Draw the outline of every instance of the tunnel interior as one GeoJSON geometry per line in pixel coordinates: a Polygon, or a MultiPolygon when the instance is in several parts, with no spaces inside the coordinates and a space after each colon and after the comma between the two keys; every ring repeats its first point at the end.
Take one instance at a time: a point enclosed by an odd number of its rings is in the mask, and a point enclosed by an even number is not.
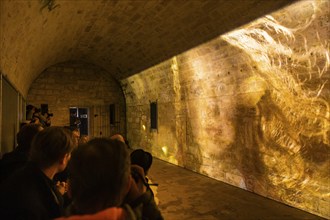
{"type": "Polygon", "coordinates": [[[329,168],[330,164],[329,49],[329,25],[330,3],[324,0],[302,1],[241,1],[239,5],[231,1],[118,1],[86,1],[82,4],[57,0],[50,1],[46,4],[36,1],[1,1],[1,59],[0,63],[1,79],[1,154],[12,150],[19,122],[24,120],[26,104],[40,105],[45,103],[53,114],[52,125],[65,126],[69,124],[69,107],[88,108],[89,133],[91,137],[109,136],[116,133],[124,134],[132,148],[142,148],[150,152],[157,158],[291,206],[325,217],[330,218],[329,168]],[[157,126],[153,127],[151,112],[156,105],[157,126]]]}

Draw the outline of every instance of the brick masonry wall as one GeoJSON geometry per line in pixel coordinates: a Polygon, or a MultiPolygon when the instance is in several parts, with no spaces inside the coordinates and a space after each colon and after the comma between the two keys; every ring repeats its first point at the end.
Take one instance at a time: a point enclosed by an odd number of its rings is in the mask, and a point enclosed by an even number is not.
{"type": "Polygon", "coordinates": [[[326,1],[319,7],[328,9],[324,11],[315,11],[306,0],[272,15],[282,26],[277,25],[273,20],[267,19],[257,21],[244,29],[220,37],[159,64],[138,74],[121,81],[126,100],[127,116],[127,136],[133,148],[144,148],[158,158],[267,197],[328,218],[330,217],[329,178],[329,134],[329,64],[327,58],[329,41],[329,8],[326,1]],[[158,131],[150,130],[150,102],[158,102],[158,131]]]}
{"type": "Polygon", "coordinates": [[[69,62],[52,66],[47,69],[34,81],[29,90],[27,98],[27,103],[38,107],[42,104],[48,104],[49,112],[53,113],[52,125],[61,126],[68,126],[70,122],[69,107],[80,107],[89,109],[89,133],[91,137],[105,136],[109,136],[115,133],[125,134],[125,102],[123,93],[118,82],[113,79],[108,77],[110,74],[95,66],[82,63],[69,62]],[[118,123],[116,127],[110,126],[109,105],[114,104],[118,106],[117,119],[118,123]]]}

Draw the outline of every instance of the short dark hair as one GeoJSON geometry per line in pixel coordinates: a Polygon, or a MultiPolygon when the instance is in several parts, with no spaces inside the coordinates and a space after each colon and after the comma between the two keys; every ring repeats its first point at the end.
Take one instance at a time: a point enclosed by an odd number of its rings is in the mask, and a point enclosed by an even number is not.
{"type": "Polygon", "coordinates": [[[33,109],[33,108],[37,108],[35,106],[31,105],[27,105],[26,108],[27,111],[29,111],[33,109]]]}
{"type": "Polygon", "coordinates": [[[148,152],[145,151],[141,149],[137,149],[132,152],[130,156],[131,160],[131,164],[133,164],[138,165],[144,169],[145,174],[147,174],[152,164],[152,159],[153,161],[152,155],[148,152]]]}
{"type": "Polygon", "coordinates": [[[48,127],[38,133],[34,138],[32,142],[31,150],[30,155],[30,160],[36,163],[41,168],[47,168],[49,167],[62,158],[68,153],[71,153],[74,147],[70,133],[66,130],[61,127],[52,126],[54,127],[48,127]]]}
{"type": "Polygon", "coordinates": [[[29,152],[31,148],[31,144],[34,137],[42,128],[41,125],[37,124],[26,124],[24,125],[23,125],[17,134],[17,137],[18,149],[25,152],[29,152]]]}
{"type": "Polygon", "coordinates": [[[79,148],[73,152],[71,159],[68,166],[71,191],[75,211],[79,214],[88,214],[97,212],[108,207],[121,205],[125,190],[128,183],[130,172],[130,164],[129,155],[127,148],[123,142],[106,138],[95,138],[84,144],[79,146],[79,148]]]}

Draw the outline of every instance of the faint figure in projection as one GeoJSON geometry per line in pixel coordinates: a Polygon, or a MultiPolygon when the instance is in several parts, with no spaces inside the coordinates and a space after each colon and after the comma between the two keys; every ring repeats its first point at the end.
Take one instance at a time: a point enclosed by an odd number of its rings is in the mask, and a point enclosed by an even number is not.
{"type": "MultiPolygon", "coordinates": [[[[329,41],[326,33],[316,32],[314,37],[308,30],[314,29],[317,22],[314,20],[319,12],[313,2],[305,2],[304,8],[315,12],[303,23],[294,19],[286,25],[291,27],[291,29],[281,24],[273,17],[269,16],[259,20],[246,27],[224,35],[222,39],[246,53],[245,62],[251,65],[251,76],[245,78],[239,85],[244,91],[238,95],[237,114],[237,120],[235,124],[236,137],[232,147],[235,151],[241,151],[241,154],[234,155],[241,161],[240,171],[244,176],[245,186],[249,190],[297,205],[296,201],[313,196],[317,198],[329,199],[326,188],[329,177],[328,169],[329,159],[328,154],[330,146],[329,141],[330,128],[329,123],[329,83],[328,79],[329,71],[329,41]],[[315,185],[321,186],[315,189],[315,185]]],[[[281,19],[280,14],[277,19],[281,19]]],[[[302,204],[308,206],[312,204],[302,204]]]]}

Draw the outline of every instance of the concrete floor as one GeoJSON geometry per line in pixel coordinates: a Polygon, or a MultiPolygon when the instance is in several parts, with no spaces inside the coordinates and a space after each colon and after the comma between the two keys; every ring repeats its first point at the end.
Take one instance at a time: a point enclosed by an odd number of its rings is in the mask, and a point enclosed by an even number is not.
{"type": "Polygon", "coordinates": [[[153,182],[159,184],[156,197],[159,199],[159,206],[163,215],[166,220],[258,220],[314,220],[325,219],[320,217],[286,205],[229,185],[165,162],[155,158],[148,176],[153,182]]]}

